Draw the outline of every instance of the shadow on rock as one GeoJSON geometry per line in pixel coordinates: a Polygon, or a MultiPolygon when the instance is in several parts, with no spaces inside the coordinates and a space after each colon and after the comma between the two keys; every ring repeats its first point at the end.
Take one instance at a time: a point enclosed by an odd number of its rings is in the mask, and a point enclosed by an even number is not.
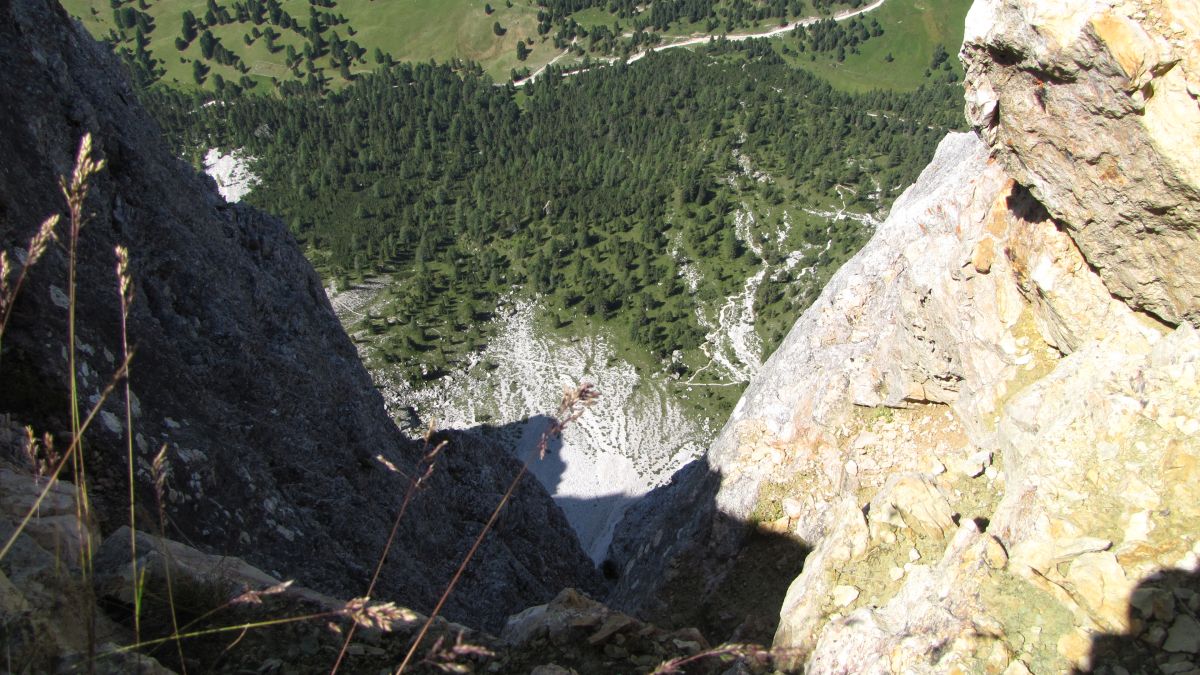
{"type": "Polygon", "coordinates": [[[786,532],[773,531],[768,526],[731,517],[716,506],[716,495],[722,477],[703,457],[681,468],[667,485],[655,489],[629,507],[617,530],[602,570],[617,583],[606,601],[612,606],[667,628],[696,627],[713,643],[736,641],[770,645],[778,623],[780,608],[790,583],[799,575],[811,547],[797,537],[786,532]]]}
{"type": "Polygon", "coordinates": [[[1091,653],[1092,672],[1113,675],[1152,673],[1200,673],[1200,573],[1168,568],[1158,572],[1141,582],[1131,595],[1128,615],[1130,630],[1122,634],[1105,634],[1094,638],[1091,653]]]}

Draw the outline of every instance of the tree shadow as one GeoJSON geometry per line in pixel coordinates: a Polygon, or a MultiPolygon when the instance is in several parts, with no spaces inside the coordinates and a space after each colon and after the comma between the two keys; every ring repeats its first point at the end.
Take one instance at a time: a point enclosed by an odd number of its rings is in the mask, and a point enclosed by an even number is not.
{"type": "Polygon", "coordinates": [[[1094,638],[1090,656],[1091,671],[1076,670],[1075,673],[1090,672],[1111,675],[1129,675],[1167,673],[1196,673],[1200,667],[1200,573],[1178,569],[1164,569],[1143,580],[1131,594],[1128,615],[1129,631],[1118,634],[1103,634],[1094,638]]]}

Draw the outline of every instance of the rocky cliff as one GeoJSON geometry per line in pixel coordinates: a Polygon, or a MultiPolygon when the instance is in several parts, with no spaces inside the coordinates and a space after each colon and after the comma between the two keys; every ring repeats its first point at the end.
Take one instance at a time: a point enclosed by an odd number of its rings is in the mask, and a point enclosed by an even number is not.
{"type": "MultiPolygon", "coordinates": [[[[136,348],[130,378],[139,500],[147,529],[156,521],[149,462],[166,446],[168,535],[213,553],[237,555],[274,574],[344,598],[362,595],[425,449],[400,435],[330,308],[318,278],[282,224],[249,208],[223,203],[212,183],[166,152],[155,126],[140,108],[118,64],[51,0],[4,0],[0,8],[0,247],[18,265],[38,224],[51,213],[66,212],[57,179],[70,171],[82,135],[94,134],[96,155],[107,167],[92,181],[81,238],[77,304],[80,401],[86,413],[117,368],[121,353],[114,245],[129,247],[135,295],[128,333],[136,348]]],[[[449,444],[408,511],[375,595],[422,609],[431,607],[519,466],[503,451],[448,434],[449,444]]],[[[445,613],[468,625],[498,628],[505,616],[534,602],[549,600],[564,586],[595,587],[596,574],[561,513],[536,481],[526,480],[480,553],[445,613]]],[[[0,427],[20,438],[23,425],[58,436],[60,450],[70,429],[66,349],[68,292],[65,247],[54,244],[22,290],[3,340],[0,358],[0,427]]],[[[124,406],[119,395],[106,401],[85,441],[90,491],[103,535],[127,523],[124,406]]],[[[6,576],[21,575],[11,556],[0,564],[6,576]]]]}
{"type": "Polygon", "coordinates": [[[967,68],[967,112],[975,133],[951,135],[866,248],[837,274],[750,386],[706,459],[657,496],[662,504],[689,494],[701,505],[673,521],[648,508],[632,509],[625,525],[648,532],[640,540],[627,528],[618,533],[614,555],[625,572],[614,601],[644,610],[661,577],[707,564],[707,587],[717,585],[743,528],[716,526],[772,514],[767,528],[785,532],[811,549],[783,601],[774,647],[807,672],[1051,672],[1110,668],[1109,672],[1196,672],[1200,659],[1200,337],[1196,332],[1200,193],[1200,9],[1185,0],[1062,3],[1037,0],[978,0],[970,12],[963,58],[967,68]]]}

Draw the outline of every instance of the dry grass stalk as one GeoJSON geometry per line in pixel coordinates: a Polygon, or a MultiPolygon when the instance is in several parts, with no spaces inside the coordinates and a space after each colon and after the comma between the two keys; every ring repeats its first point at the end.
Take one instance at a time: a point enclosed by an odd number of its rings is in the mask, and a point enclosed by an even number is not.
{"type": "Polygon", "coordinates": [[[466,659],[486,659],[496,655],[493,651],[485,647],[464,642],[463,632],[459,632],[453,645],[445,645],[445,636],[440,636],[423,659],[422,663],[448,673],[468,673],[473,671],[470,666],[460,662],[466,659]]]}
{"type": "Polygon", "coordinates": [[[401,625],[409,626],[415,623],[418,617],[416,613],[409,609],[398,607],[392,602],[371,604],[368,596],[349,600],[337,614],[352,620],[355,626],[387,632],[391,632],[401,625]]]}
{"type": "MultiPolygon", "coordinates": [[[[166,499],[167,464],[166,460],[167,444],[164,443],[152,461],[152,476],[154,484],[159,524],[160,546],[164,552],[168,550],[164,543],[167,520],[165,507],[166,499]]],[[[181,668],[186,675],[186,668],[179,625],[176,610],[171,565],[164,563],[164,576],[166,583],[169,607],[174,641],[181,668]]]]}
{"type": "Polygon", "coordinates": [[[54,440],[52,435],[47,432],[39,440],[31,426],[25,426],[26,437],[23,447],[24,453],[30,464],[31,472],[38,478],[47,476],[58,463],[60,459],[54,448],[54,440]]]}
{"type": "MultiPolygon", "coordinates": [[[[416,480],[410,481],[382,552],[378,560],[365,596],[369,598],[373,593],[384,565],[393,545],[399,526],[414,495],[432,475],[438,457],[447,444],[445,440],[433,446],[432,439],[435,429],[435,424],[431,422],[424,437],[425,452],[417,467],[419,476],[416,480]]],[[[349,627],[330,674],[335,675],[344,661],[358,624],[356,622],[349,627]]]]}
{"type": "Polygon", "coordinates": [[[791,652],[796,650],[770,650],[755,644],[742,644],[728,644],[689,656],[672,659],[661,663],[650,675],[675,675],[684,673],[684,666],[706,659],[713,658],[725,659],[729,657],[737,657],[754,662],[759,665],[766,665],[779,658],[786,652],[791,652]]]}
{"type": "Polygon", "coordinates": [[[230,600],[229,604],[233,605],[242,604],[247,604],[262,605],[262,598],[283,593],[293,584],[293,580],[288,580],[262,590],[248,590],[230,600]]]}
{"type": "MultiPolygon", "coordinates": [[[[79,402],[77,354],[77,300],[78,248],[80,233],[87,220],[84,209],[88,194],[90,179],[104,167],[105,161],[92,159],[92,137],[87,133],[81,141],[71,178],[60,179],[60,187],[68,205],[70,234],[68,244],[68,375],[70,398],[71,431],[76,451],[67,455],[72,458],[74,480],[77,491],[76,514],[80,522],[90,522],[91,514],[85,455],[81,448],[83,431],[79,402]]],[[[81,580],[85,587],[91,587],[92,541],[80,528],[81,580]]],[[[89,663],[95,658],[95,605],[92,601],[88,607],[87,627],[88,635],[89,663]]]]}
{"type": "MultiPolygon", "coordinates": [[[[140,584],[142,577],[138,569],[135,475],[132,416],[132,398],[128,373],[124,379],[125,417],[130,545],[130,554],[132,569],[132,596],[134,600],[133,618],[135,642],[141,640],[141,599],[140,584]]],[[[128,250],[123,246],[119,245],[115,247],[116,269],[121,310],[121,338],[123,358],[127,361],[131,360],[131,352],[128,337],[128,318],[133,299],[133,285],[130,271],[128,250]]]]}
{"type": "Polygon", "coordinates": [[[47,249],[50,242],[56,239],[54,230],[60,220],[60,216],[55,214],[45,219],[30,241],[27,253],[15,280],[10,281],[13,270],[6,251],[0,251],[0,338],[2,338],[11,316],[12,309],[31,268],[39,261],[47,249]]]}

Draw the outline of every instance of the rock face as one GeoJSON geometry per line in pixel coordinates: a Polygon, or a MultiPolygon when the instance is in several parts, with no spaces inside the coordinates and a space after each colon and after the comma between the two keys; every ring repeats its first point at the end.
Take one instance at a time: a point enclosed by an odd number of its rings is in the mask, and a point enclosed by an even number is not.
{"type": "MultiPolygon", "coordinates": [[[[119,305],[114,270],[114,245],[128,246],[136,293],[128,332],[137,349],[131,376],[138,495],[146,513],[156,513],[149,461],[166,446],[168,532],[211,553],[237,555],[273,574],[344,598],[362,595],[425,449],[402,438],[332,312],[316,275],[282,224],[249,208],[223,202],[211,182],[168,154],[113,59],[49,0],[0,2],[0,166],[0,246],[12,261],[21,261],[29,238],[46,215],[66,211],[57,178],[70,172],[80,138],[89,131],[107,168],[92,182],[79,248],[78,329],[80,400],[86,413],[120,361],[119,305]]],[[[428,610],[519,467],[506,453],[450,434],[433,473],[405,515],[375,596],[428,610]]],[[[446,608],[451,619],[497,630],[508,614],[552,597],[565,585],[595,589],[595,573],[561,513],[536,481],[526,480],[446,608]]],[[[60,449],[69,429],[66,353],[66,255],[56,244],[36,267],[18,300],[0,353],[0,411],[8,421],[58,435],[60,449]]],[[[105,533],[127,523],[123,395],[106,401],[86,439],[91,491],[100,527],[105,533]]]]}
{"type": "Polygon", "coordinates": [[[1143,0],[1060,2],[1052,0],[977,0],[968,17],[963,55],[967,70],[967,115],[1011,176],[1027,187],[1063,225],[1115,295],[1169,323],[1200,322],[1200,267],[1186,263],[1200,255],[1200,71],[1200,7],[1191,0],[1143,0]]]}
{"type": "Polygon", "coordinates": [[[1196,672],[1200,665],[1200,385],[1200,335],[1193,325],[1200,305],[1200,158],[1200,111],[1196,100],[1200,10],[1195,2],[979,0],[969,14],[966,45],[967,109],[977,133],[948,135],[918,182],[901,197],[870,243],[841,269],[750,386],[706,458],[710,470],[681,473],[673,494],[699,494],[686,524],[633,507],[629,525],[657,527],[665,536],[639,540],[622,531],[614,551],[625,572],[613,597],[633,605],[631,588],[652,588],[655,571],[726,558],[738,530],[716,522],[744,522],[778,499],[785,526],[812,549],[783,601],[774,645],[806,672],[1196,672]]]}
{"type": "MultiPolygon", "coordinates": [[[[756,419],[785,450],[785,473],[812,477],[798,483],[814,505],[796,527],[816,545],[784,601],[775,646],[794,649],[811,671],[932,672],[1019,669],[1049,672],[1104,663],[1106,640],[1120,635],[1139,645],[1149,629],[1129,604],[1136,588],[1159,570],[1183,565],[1195,575],[1196,490],[1178,482],[1200,452],[1199,423],[1190,412],[1199,390],[1191,373],[1200,362],[1200,337],[1188,324],[1176,329],[1147,319],[1111,296],[1067,233],[969,136],[949,138],[913,192],[954,196],[901,203],[861,255],[843,270],[849,279],[887,279],[888,291],[847,296],[845,279],[815,307],[827,319],[810,326],[803,358],[823,365],[824,377],[799,380],[792,416],[766,414],[756,419]],[[882,404],[897,406],[890,422],[851,408],[882,404]],[[844,355],[857,322],[868,346],[844,355]],[[850,603],[837,602],[846,585],[860,591],[850,603]],[[1000,250],[981,271],[979,251],[1000,250]],[[956,157],[958,170],[940,173],[945,157],[956,157]],[[955,146],[969,150],[966,155],[948,153],[955,146]]],[[[1136,652],[1152,666],[1157,655],[1136,652]]],[[[1194,576],[1175,586],[1195,586],[1194,576]]]]}

